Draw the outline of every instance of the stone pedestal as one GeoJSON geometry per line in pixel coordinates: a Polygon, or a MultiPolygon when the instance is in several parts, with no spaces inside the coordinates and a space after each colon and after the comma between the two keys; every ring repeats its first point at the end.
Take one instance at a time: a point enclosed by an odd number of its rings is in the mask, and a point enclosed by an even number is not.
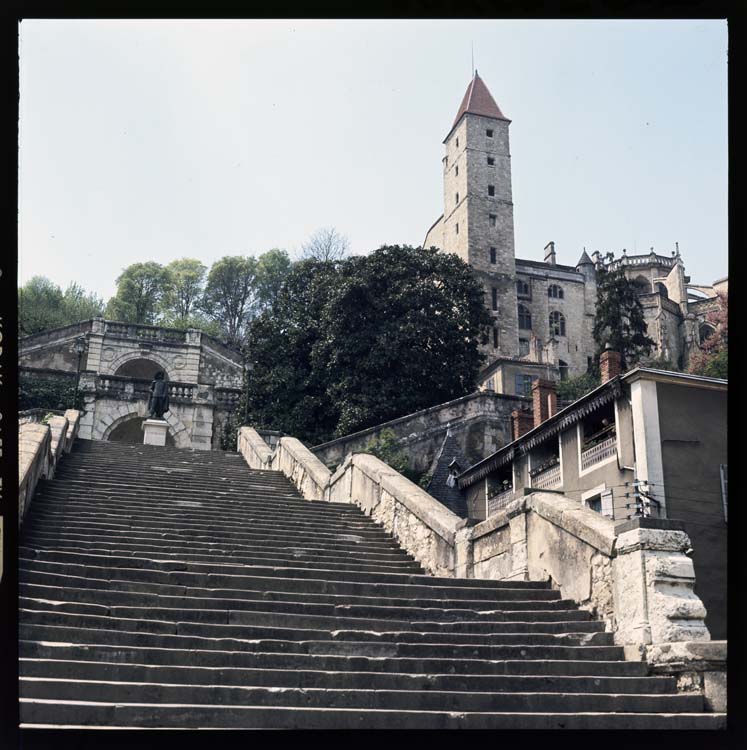
{"type": "Polygon", "coordinates": [[[163,420],[151,419],[146,419],[143,424],[144,438],[144,444],[149,445],[165,446],[166,442],[166,437],[168,430],[167,422],[163,420]]]}

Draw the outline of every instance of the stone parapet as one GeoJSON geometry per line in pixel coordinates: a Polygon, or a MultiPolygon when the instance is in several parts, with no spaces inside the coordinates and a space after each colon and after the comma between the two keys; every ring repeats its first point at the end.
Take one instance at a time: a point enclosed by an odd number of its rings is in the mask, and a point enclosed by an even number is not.
{"type": "MultiPolygon", "coordinates": [[[[605,621],[617,644],[638,647],[684,641],[707,641],[710,636],[704,621],[705,609],[693,589],[695,581],[687,533],[666,521],[633,520],[621,525],[557,493],[534,491],[512,501],[506,508],[473,527],[375,456],[367,454],[349,454],[334,475],[297,439],[282,437],[272,457],[270,466],[285,473],[307,499],[355,503],[378,521],[432,574],[484,579],[549,581],[561,594],[605,621]]],[[[239,448],[251,467],[260,468],[270,465],[269,449],[255,430],[244,426],[239,434],[239,448]]]]}
{"type": "Polygon", "coordinates": [[[19,427],[19,451],[18,520],[20,526],[29,507],[39,480],[52,478],[57,464],[62,455],[70,451],[79,428],[81,414],[78,410],[68,409],[63,416],[57,415],[50,416],[45,422],[20,422],[19,427]]]}

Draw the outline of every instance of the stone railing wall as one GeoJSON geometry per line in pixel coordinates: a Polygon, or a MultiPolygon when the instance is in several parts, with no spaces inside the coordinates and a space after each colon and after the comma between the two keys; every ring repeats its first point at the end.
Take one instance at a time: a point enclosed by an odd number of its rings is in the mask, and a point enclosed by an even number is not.
{"type": "Polygon", "coordinates": [[[350,454],[334,475],[296,438],[282,437],[270,461],[267,446],[253,428],[242,427],[238,446],[251,467],[281,470],[307,499],[354,502],[396,536],[404,548],[431,572],[438,575],[511,580],[549,580],[562,594],[603,619],[619,644],[646,644],[662,642],[708,640],[710,636],[704,622],[705,609],[694,591],[695,576],[691,559],[684,553],[689,549],[689,537],[670,522],[640,518],[621,525],[557,493],[534,491],[515,500],[483,522],[471,527],[424,491],[378,459],[368,454],[350,454]]]}
{"type": "Polygon", "coordinates": [[[53,477],[56,466],[62,456],[70,451],[78,432],[81,413],[72,409],[64,412],[62,416],[58,415],[50,416],[45,424],[35,421],[31,422],[19,420],[19,512],[18,517],[20,526],[31,502],[38,482],[42,478],[49,479],[53,477]]]}

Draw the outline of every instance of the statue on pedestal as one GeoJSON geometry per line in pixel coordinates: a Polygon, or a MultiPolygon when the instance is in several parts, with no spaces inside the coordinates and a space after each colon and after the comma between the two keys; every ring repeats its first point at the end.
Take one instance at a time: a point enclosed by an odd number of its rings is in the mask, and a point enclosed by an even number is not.
{"type": "Polygon", "coordinates": [[[165,412],[169,411],[169,399],[168,384],[164,379],[164,371],[159,371],[152,382],[150,388],[150,395],[148,404],[149,416],[151,418],[162,420],[165,412]]]}

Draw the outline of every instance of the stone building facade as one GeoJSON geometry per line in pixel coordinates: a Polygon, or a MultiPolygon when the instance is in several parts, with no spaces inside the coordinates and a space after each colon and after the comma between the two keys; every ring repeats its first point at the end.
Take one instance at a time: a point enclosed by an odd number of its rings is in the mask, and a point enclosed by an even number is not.
{"type": "Polygon", "coordinates": [[[554,241],[545,246],[543,260],[521,259],[515,256],[509,136],[510,121],[505,117],[476,71],[444,142],[445,154],[443,160],[444,212],[427,232],[423,245],[455,253],[471,265],[484,288],[486,305],[493,319],[491,336],[484,350],[488,360],[481,379],[481,389],[499,388],[501,393],[529,395],[531,382],[549,369],[554,380],[585,373],[597,348],[592,335],[597,299],[597,274],[600,269],[620,268],[637,284],[650,338],[657,344],[651,359],[664,359],[681,368],[710,332],[705,318],[717,303],[717,294],[727,290],[726,278],[709,285],[691,284],[677,246],[670,256],[653,252],[635,255],[592,252],[591,257],[584,248],[576,265],[558,264],[554,241]]]}
{"type": "Polygon", "coordinates": [[[169,427],[167,444],[202,449],[220,448],[221,434],[228,417],[235,408],[240,395],[244,374],[241,356],[218,340],[194,329],[185,331],[154,326],[129,324],[97,318],[23,338],[19,342],[19,364],[22,372],[48,378],[57,373],[62,377],[80,371],[79,387],[85,406],[79,433],[81,438],[142,442],[141,424],[146,417],[150,383],[157,371],[163,371],[169,384],[170,410],[164,415],[169,427]],[[80,361],[75,349],[76,340],[83,343],[80,361]]]}

